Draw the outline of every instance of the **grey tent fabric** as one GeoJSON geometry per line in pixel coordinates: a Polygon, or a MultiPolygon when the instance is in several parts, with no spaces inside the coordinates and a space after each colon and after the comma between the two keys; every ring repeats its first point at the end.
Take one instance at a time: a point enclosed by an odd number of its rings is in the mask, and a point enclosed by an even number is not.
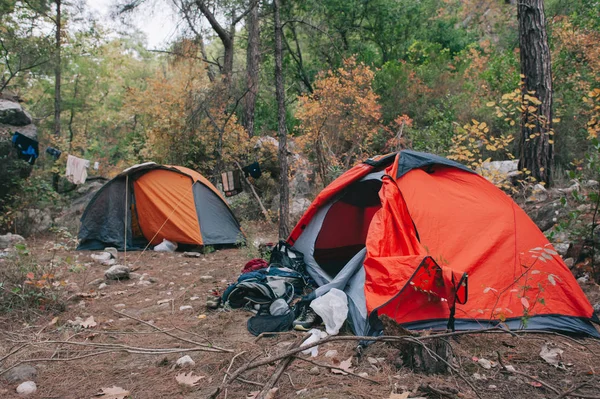
{"type": "MultiPolygon", "coordinates": [[[[350,193],[346,191],[317,211],[293,246],[297,250],[303,253],[307,271],[316,282],[318,287],[307,299],[311,300],[326,294],[333,287],[344,291],[349,298],[349,324],[356,335],[365,335],[370,332],[367,318],[366,299],[364,294],[365,274],[363,265],[366,254],[366,247],[359,250],[335,276],[330,276],[318,263],[314,257],[315,243],[328,212],[337,201],[343,201],[345,195],[349,195],[357,205],[364,201],[354,201],[361,193],[350,193]]],[[[364,177],[359,181],[370,185],[370,181],[380,182],[385,172],[381,171],[372,173],[364,177]]],[[[360,190],[366,186],[357,184],[348,188],[348,190],[360,190]]],[[[371,206],[371,201],[365,201],[365,206],[371,206]]]]}
{"type": "MultiPolygon", "coordinates": [[[[98,250],[103,249],[108,246],[112,246],[120,250],[124,250],[125,224],[127,220],[127,249],[133,249],[135,246],[132,241],[131,222],[131,212],[129,208],[125,216],[125,207],[126,178],[122,177],[111,181],[101,188],[90,202],[93,206],[86,207],[81,219],[81,228],[78,235],[80,243],[77,250],[98,250]]],[[[130,204],[133,197],[131,187],[127,190],[128,198],[130,204]]]]}
{"type": "Polygon", "coordinates": [[[225,244],[236,244],[244,241],[244,238],[240,231],[240,227],[238,222],[221,198],[200,182],[196,182],[193,186],[194,197],[199,224],[204,245],[225,244]]]}
{"type": "Polygon", "coordinates": [[[399,178],[413,169],[423,168],[428,166],[441,165],[454,167],[468,172],[475,173],[473,170],[461,164],[436,155],[425,153],[409,150],[404,150],[400,152],[400,158],[398,162],[398,170],[396,178],[399,178]]]}
{"type": "Polygon", "coordinates": [[[366,256],[366,247],[359,251],[329,283],[320,286],[311,294],[316,298],[324,295],[332,289],[336,288],[345,292],[349,300],[349,318],[351,327],[356,335],[366,335],[368,327],[367,318],[366,300],[364,294],[365,272],[363,266],[364,260],[366,256]]]}

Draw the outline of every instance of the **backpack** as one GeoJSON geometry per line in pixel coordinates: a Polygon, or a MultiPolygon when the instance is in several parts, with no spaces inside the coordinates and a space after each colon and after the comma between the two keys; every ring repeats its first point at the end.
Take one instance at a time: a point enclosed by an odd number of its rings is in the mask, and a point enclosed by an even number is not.
{"type": "Polygon", "coordinates": [[[237,282],[229,286],[223,294],[223,302],[228,303],[233,308],[254,307],[254,305],[268,305],[277,299],[284,298],[289,304],[297,293],[301,293],[306,284],[301,274],[289,269],[273,267],[243,274],[239,277],[237,282]]]}
{"type": "Polygon", "coordinates": [[[307,271],[303,253],[294,249],[286,241],[280,241],[272,250],[269,264],[270,268],[290,269],[298,273],[304,281],[305,285],[316,287],[317,285],[307,271]]]}

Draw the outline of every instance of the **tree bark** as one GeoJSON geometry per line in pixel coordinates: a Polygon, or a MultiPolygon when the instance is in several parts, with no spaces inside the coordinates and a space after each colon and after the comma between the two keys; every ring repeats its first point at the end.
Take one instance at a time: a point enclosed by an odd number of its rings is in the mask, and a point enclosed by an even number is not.
{"type": "Polygon", "coordinates": [[[56,137],[60,137],[61,131],[61,123],[60,119],[61,109],[61,35],[62,29],[61,12],[62,0],[55,0],[56,8],[56,18],[55,23],[56,27],[55,40],[55,87],[54,110],[54,133],[56,137]]]}
{"type": "Polygon", "coordinates": [[[252,8],[247,17],[246,23],[248,35],[247,53],[246,82],[248,91],[245,97],[244,124],[249,136],[252,137],[255,135],[254,123],[255,119],[255,108],[257,99],[259,80],[260,48],[260,41],[259,10],[258,6],[252,8]]]}
{"type": "Polygon", "coordinates": [[[287,239],[290,230],[289,223],[289,192],[288,171],[287,148],[286,114],[285,103],[285,92],[284,87],[282,61],[283,57],[282,52],[282,38],[283,34],[280,17],[280,0],[273,0],[274,15],[275,45],[275,77],[276,95],[278,107],[278,129],[279,149],[278,154],[280,169],[280,195],[279,218],[279,239],[287,239]]]}
{"type": "Polygon", "coordinates": [[[521,116],[521,142],[519,166],[519,170],[528,169],[537,181],[551,185],[552,171],[554,154],[553,137],[549,134],[552,129],[552,86],[551,59],[545,23],[544,6],[543,0],[522,0],[517,4],[518,12],[521,72],[523,78],[522,95],[523,99],[528,95],[537,97],[541,103],[535,107],[535,111],[525,109],[521,116]]]}

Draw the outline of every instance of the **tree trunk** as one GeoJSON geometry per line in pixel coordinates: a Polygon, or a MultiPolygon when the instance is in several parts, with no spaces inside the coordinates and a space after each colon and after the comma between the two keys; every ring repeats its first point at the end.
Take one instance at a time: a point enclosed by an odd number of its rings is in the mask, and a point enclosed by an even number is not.
{"type": "Polygon", "coordinates": [[[256,5],[249,13],[246,21],[248,36],[247,53],[246,82],[248,91],[245,97],[244,124],[249,136],[252,137],[255,135],[254,123],[255,117],[255,109],[257,97],[259,81],[259,74],[260,52],[259,46],[260,42],[259,9],[256,5]]]}
{"type": "Polygon", "coordinates": [[[207,19],[213,29],[219,37],[224,48],[224,61],[222,70],[222,74],[225,81],[229,81],[233,69],[234,47],[234,40],[230,34],[218,21],[207,5],[201,0],[196,0],[196,4],[202,13],[207,19]]]}
{"type": "Polygon", "coordinates": [[[60,137],[61,131],[61,123],[60,119],[61,109],[61,33],[62,29],[61,22],[61,10],[62,0],[55,0],[56,8],[56,19],[55,23],[56,27],[55,40],[55,79],[54,118],[54,133],[56,137],[60,137]]]}
{"type": "Polygon", "coordinates": [[[550,185],[554,154],[553,138],[550,134],[552,127],[552,82],[550,53],[546,31],[543,0],[521,0],[518,4],[518,13],[521,73],[524,77],[522,92],[523,100],[527,94],[537,97],[542,103],[535,107],[535,111],[526,109],[521,116],[521,142],[519,166],[519,170],[528,169],[536,180],[550,185]]]}
{"type": "Polygon", "coordinates": [[[434,374],[446,374],[448,371],[448,365],[452,360],[452,350],[451,346],[447,340],[440,338],[435,338],[419,341],[419,334],[408,330],[398,324],[395,320],[384,314],[379,317],[383,327],[384,334],[390,336],[406,336],[415,337],[414,341],[410,341],[390,342],[389,345],[399,350],[394,362],[397,367],[406,367],[417,373],[434,374]]]}
{"type": "Polygon", "coordinates": [[[276,93],[278,108],[278,129],[279,149],[278,154],[280,169],[280,195],[279,218],[279,239],[287,239],[290,230],[289,223],[289,194],[288,171],[287,148],[286,114],[285,103],[285,95],[283,78],[282,59],[282,39],[283,33],[280,18],[280,0],[273,0],[274,13],[275,47],[275,79],[276,93]]]}

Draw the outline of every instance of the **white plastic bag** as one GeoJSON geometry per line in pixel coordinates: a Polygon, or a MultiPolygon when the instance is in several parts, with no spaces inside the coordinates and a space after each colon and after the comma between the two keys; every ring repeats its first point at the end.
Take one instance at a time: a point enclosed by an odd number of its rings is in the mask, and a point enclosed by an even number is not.
{"type": "Polygon", "coordinates": [[[161,252],[174,252],[177,248],[177,243],[174,243],[169,241],[165,239],[163,239],[162,243],[159,244],[154,247],[154,251],[161,252]]]}
{"type": "MultiPolygon", "coordinates": [[[[311,333],[310,337],[303,342],[301,346],[317,342],[324,338],[328,335],[327,333],[317,329],[312,329],[307,333],[311,333]]],[[[310,354],[312,358],[318,356],[318,345],[316,345],[301,352],[306,355],[310,354]]]]}
{"type": "Polygon", "coordinates": [[[333,287],[327,294],[317,298],[311,302],[310,306],[323,320],[325,324],[327,333],[331,335],[337,335],[344,322],[347,318],[348,312],[348,300],[346,294],[342,291],[333,287]]]}

